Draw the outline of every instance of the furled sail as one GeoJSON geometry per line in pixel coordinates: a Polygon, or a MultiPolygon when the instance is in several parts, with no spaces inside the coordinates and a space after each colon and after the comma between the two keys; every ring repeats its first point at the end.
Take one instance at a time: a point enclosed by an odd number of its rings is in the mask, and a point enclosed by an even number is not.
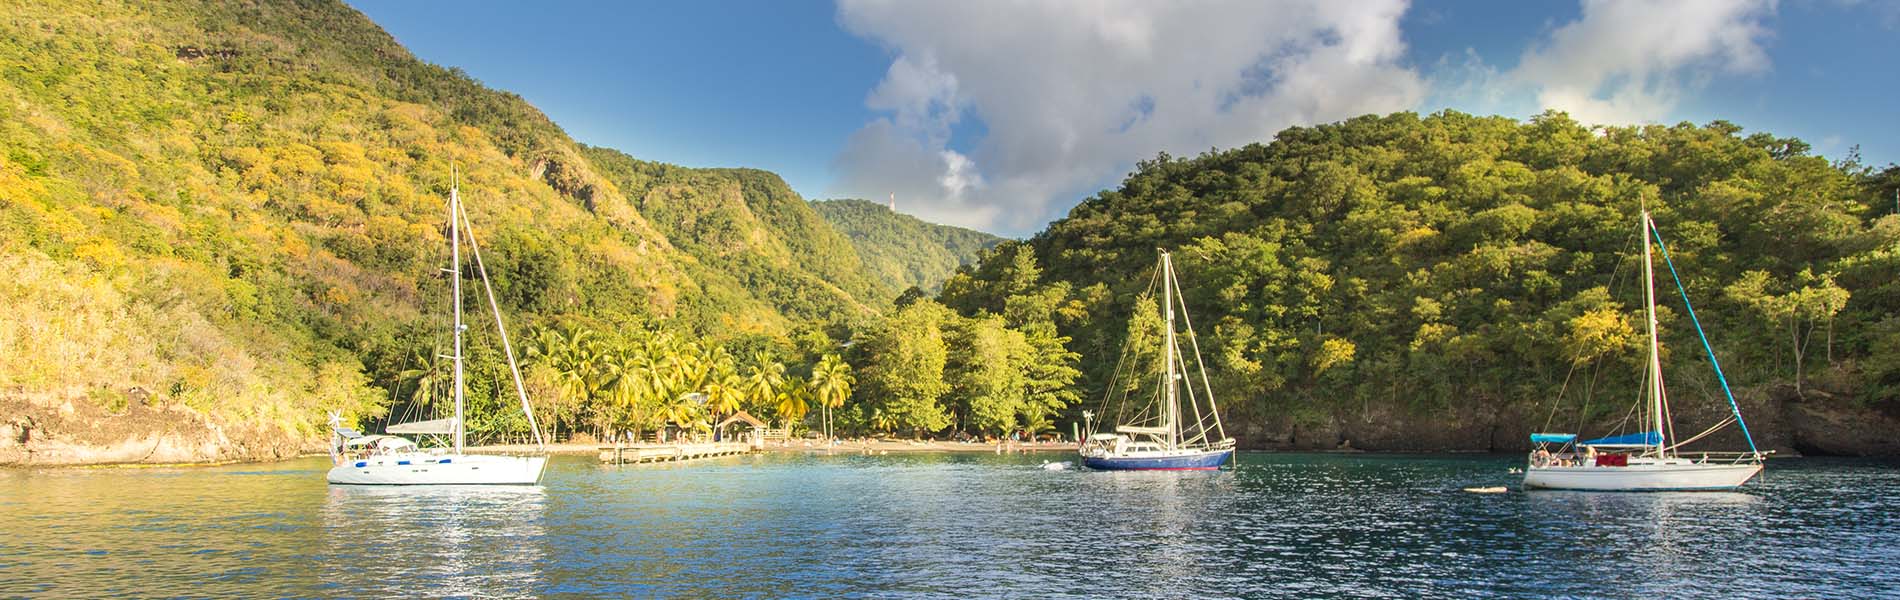
{"type": "Polygon", "coordinates": [[[1609,447],[1644,447],[1660,445],[1663,435],[1657,431],[1642,432],[1594,439],[1581,442],[1580,445],[1586,446],[1609,447]]]}
{"type": "Polygon", "coordinates": [[[445,435],[454,433],[455,418],[450,418],[411,422],[391,425],[386,428],[386,432],[390,434],[436,434],[445,435]]]}

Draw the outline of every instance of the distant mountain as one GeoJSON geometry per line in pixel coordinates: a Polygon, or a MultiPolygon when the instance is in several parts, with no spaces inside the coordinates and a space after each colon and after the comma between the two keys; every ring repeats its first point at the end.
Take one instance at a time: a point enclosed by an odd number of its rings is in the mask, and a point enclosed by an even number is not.
{"type": "Polygon", "coordinates": [[[899,290],[914,286],[933,292],[961,265],[974,264],[982,252],[1002,242],[1005,238],[974,230],[931,223],[893,211],[883,205],[856,198],[811,202],[818,214],[850,239],[863,265],[886,286],[899,290]]]}
{"type": "Polygon", "coordinates": [[[587,147],[582,154],[631,200],[632,206],[678,248],[716,271],[707,275],[720,278],[752,293],[795,321],[810,322],[828,320],[844,306],[863,314],[869,306],[886,304],[903,288],[887,286],[867,273],[851,243],[823,219],[775,173],[753,169],[697,169],[639,160],[611,148],[587,147]]]}

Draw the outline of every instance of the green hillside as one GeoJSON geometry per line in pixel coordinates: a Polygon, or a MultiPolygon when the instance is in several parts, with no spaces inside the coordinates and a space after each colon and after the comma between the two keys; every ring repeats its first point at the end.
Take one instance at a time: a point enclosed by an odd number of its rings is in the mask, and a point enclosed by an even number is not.
{"type": "Polygon", "coordinates": [[[975,263],[980,253],[1000,243],[1003,238],[978,231],[926,222],[911,216],[897,213],[882,205],[858,199],[814,201],[811,206],[827,221],[850,239],[861,262],[888,288],[900,290],[916,287],[934,292],[958,267],[975,263]]]}
{"type": "Polygon", "coordinates": [[[680,248],[773,304],[783,313],[801,321],[821,321],[843,314],[864,314],[866,302],[874,305],[888,302],[900,288],[885,285],[867,275],[850,241],[829,225],[776,174],[753,169],[695,169],[638,160],[615,150],[595,147],[583,151],[590,162],[631,199],[636,209],[680,248]]]}
{"type": "MultiPolygon", "coordinates": [[[[809,327],[870,315],[896,293],[867,277],[850,246],[772,174],[744,170],[694,170],[634,161],[611,151],[582,147],[519,96],[486,88],[459,71],[420,62],[368,19],[339,2],[82,2],[11,2],[0,25],[0,297],[10,307],[0,324],[0,400],[10,412],[29,398],[85,398],[111,412],[139,406],[188,408],[260,438],[313,439],[327,410],[373,418],[415,387],[414,370],[445,341],[441,322],[444,204],[454,167],[511,327],[523,337],[544,329],[619,331],[665,330],[687,338],[780,349],[809,327]]],[[[474,372],[470,393],[479,401],[497,401],[500,371],[474,372]]],[[[491,360],[497,350],[494,335],[476,330],[472,354],[491,360]]]]}
{"type": "MultiPolygon", "coordinates": [[[[1584,423],[1613,426],[1635,396],[1643,348],[1635,238],[1640,207],[1651,209],[1723,367],[1761,419],[1768,388],[1779,384],[1849,395],[1864,405],[1894,407],[1900,391],[1900,283],[1900,217],[1892,216],[1893,175],[1815,156],[1798,140],[1748,133],[1731,124],[1587,128],[1558,113],[1524,121],[1447,112],[1425,117],[1404,113],[1285,130],[1271,142],[1184,159],[1163,156],[1144,162],[1120,187],[1089,198],[1025,244],[1044,278],[1071,283],[1090,316],[1065,327],[1097,387],[1115,362],[1130,311],[1156,260],[1155,247],[1171,248],[1216,381],[1244,433],[1319,432],[1327,446],[1358,433],[1401,445],[1481,448],[1547,422],[1565,432],[1584,423]]],[[[1684,427],[1710,425],[1728,411],[1667,271],[1661,271],[1658,292],[1670,390],[1684,427]]],[[[1005,311],[1022,262],[1016,244],[1004,244],[982,263],[945,283],[941,301],[967,314],[1005,311]]]]}

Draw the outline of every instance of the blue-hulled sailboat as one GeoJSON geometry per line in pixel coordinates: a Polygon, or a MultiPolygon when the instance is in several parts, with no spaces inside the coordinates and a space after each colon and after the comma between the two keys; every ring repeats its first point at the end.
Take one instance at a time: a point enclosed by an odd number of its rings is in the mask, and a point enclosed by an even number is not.
{"type": "MultiPolygon", "coordinates": [[[[1111,403],[1117,408],[1112,431],[1098,432],[1095,428],[1110,422],[1096,423],[1091,413],[1084,412],[1088,432],[1079,449],[1085,466],[1100,470],[1213,470],[1225,464],[1233,457],[1235,441],[1224,434],[1224,429],[1174,273],[1169,253],[1163,250],[1155,274],[1161,293],[1163,321],[1160,373],[1151,403],[1130,413],[1126,390],[1113,381],[1103,403],[1105,413],[1111,403]],[[1178,305],[1199,379],[1188,374],[1186,356],[1178,343],[1175,312],[1178,305]]],[[[1133,353],[1134,348],[1124,348],[1124,363],[1133,353]]],[[[1122,381],[1122,373],[1116,373],[1116,380],[1122,381]]]]}

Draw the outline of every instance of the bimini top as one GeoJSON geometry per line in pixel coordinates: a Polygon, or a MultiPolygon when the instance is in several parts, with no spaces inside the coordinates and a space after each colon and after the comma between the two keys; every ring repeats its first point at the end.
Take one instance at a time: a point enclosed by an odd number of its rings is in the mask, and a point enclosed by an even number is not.
{"type": "Polygon", "coordinates": [[[1659,431],[1649,431],[1647,432],[1635,433],[1601,438],[1580,442],[1578,445],[1604,447],[1638,447],[1655,446],[1661,443],[1663,438],[1659,431]]]}
{"type": "Polygon", "coordinates": [[[1566,433],[1531,433],[1530,440],[1534,443],[1568,443],[1576,439],[1576,434],[1566,433]]]}

